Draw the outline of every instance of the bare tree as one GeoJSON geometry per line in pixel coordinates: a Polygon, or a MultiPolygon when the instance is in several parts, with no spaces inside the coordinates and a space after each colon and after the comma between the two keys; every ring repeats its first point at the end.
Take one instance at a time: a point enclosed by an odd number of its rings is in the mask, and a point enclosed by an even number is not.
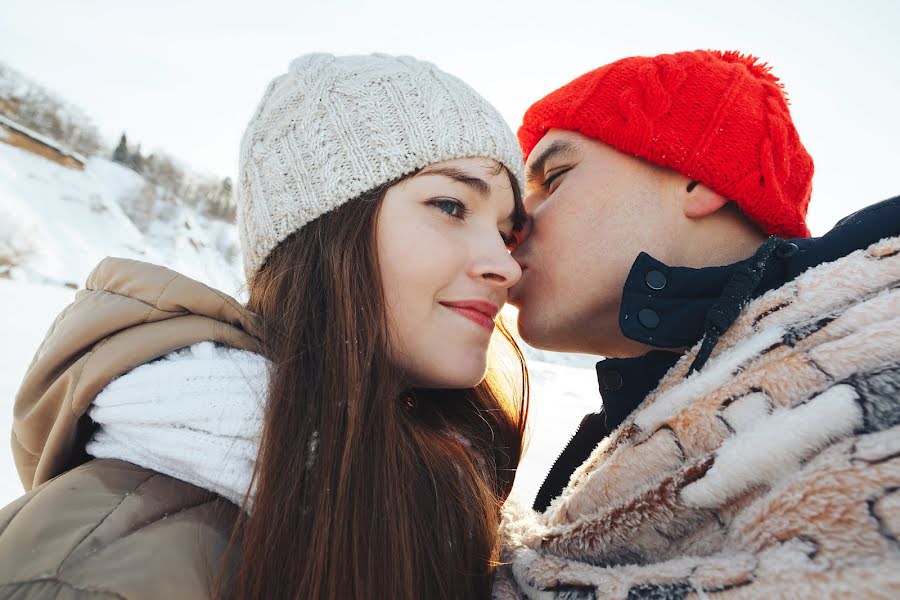
{"type": "Polygon", "coordinates": [[[31,81],[21,74],[0,62],[0,99],[5,100],[2,104],[8,116],[25,126],[52,139],[74,151],[90,157],[104,150],[105,146],[95,125],[81,110],[62,99],[47,89],[31,81]]]}
{"type": "Polygon", "coordinates": [[[157,206],[159,199],[157,187],[147,180],[133,196],[127,196],[120,199],[120,204],[124,212],[140,231],[146,232],[150,225],[156,219],[157,206]]]}

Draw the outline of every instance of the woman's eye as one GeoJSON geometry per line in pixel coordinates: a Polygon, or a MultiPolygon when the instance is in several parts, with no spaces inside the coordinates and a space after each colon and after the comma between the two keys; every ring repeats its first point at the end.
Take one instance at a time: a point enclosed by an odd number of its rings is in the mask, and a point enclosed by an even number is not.
{"type": "Polygon", "coordinates": [[[543,183],[543,187],[546,191],[551,192],[551,187],[554,182],[558,181],[559,177],[563,175],[568,172],[571,168],[566,168],[555,172],[548,176],[543,183]]]}
{"type": "Polygon", "coordinates": [[[464,203],[458,200],[446,198],[440,198],[429,201],[430,205],[434,206],[449,216],[459,219],[464,219],[468,214],[468,210],[464,203]]]}

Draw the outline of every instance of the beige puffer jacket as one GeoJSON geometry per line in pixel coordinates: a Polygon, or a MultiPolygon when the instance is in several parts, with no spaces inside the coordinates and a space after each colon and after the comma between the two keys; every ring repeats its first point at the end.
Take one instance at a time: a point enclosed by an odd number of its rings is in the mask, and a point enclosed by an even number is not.
{"type": "Polygon", "coordinates": [[[86,414],[93,401],[110,381],[134,368],[183,347],[208,340],[259,353],[259,320],[231,297],[163,267],[125,259],[107,258],[89,276],[86,287],[55,321],[27,371],[15,401],[12,447],[18,472],[27,494],[0,511],[0,598],[103,598],[134,599],[207,598],[223,565],[226,578],[240,550],[236,548],[223,563],[231,528],[239,510],[235,505],[207,491],[129,463],[113,460],[92,460],[83,450],[93,428],[86,414]]]}

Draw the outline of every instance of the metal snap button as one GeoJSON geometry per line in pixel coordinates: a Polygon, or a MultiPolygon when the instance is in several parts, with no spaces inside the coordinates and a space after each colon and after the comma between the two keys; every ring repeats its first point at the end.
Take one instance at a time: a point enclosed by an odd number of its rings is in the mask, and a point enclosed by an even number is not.
{"type": "Polygon", "coordinates": [[[623,379],[620,373],[615,370],[609,370],[603,374],[602,382],[605,390],[615,391],[621,389],[623,383],[623,379]]]}
{"type": "Polygon", "coordinates": [[[783,259],[792,257],[798,253],[799,249],[796,243],[790,242],[791,243],[783,244],[779,245],[776,250],[776,256],[783,259]]]}
{"type": "Polygon", "coordinates": [[[653,309],[645,308],[638,313],[638,320],[643,326],[649,329],[654,329],[660,324],[660,317],[653,309]]]}
{"type": "Polygon", "coordinates": [[[665,275],[661,271],[655,270],[650,270],[645,277],[645,281],[648,287],[654,290],[662,290],[667,284],[667,280],[665,275]]]}

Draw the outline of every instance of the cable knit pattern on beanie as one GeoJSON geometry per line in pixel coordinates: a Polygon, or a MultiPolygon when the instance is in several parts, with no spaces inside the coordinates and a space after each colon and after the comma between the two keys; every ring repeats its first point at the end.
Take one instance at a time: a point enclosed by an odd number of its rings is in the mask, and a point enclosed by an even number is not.
{"type": "Polygon", "coordinates": [[[281,242],[304,225],[348,201],[434,163],[457,158],[478,157],[492,158],[510,170],[521,186],[524,179],[521,153],[514,135],[499,113],[469,86],[431,64],[413,58],[382,55],[336,57],[328,54],[309,54],[293,60],[287,73],[271,81],[243,136],[239,163],[238,219],[246,276],[253,277],[271,251],[281,242]]]}
{"type": "MultiPolygon", "coordinates": [[[[635,154],[646,155],[652,152],[658,153],[660,159],[667,159],[674,149],[661,148],[654,150],[652,146],[661,142],[665,143],[671,136],[662,136],[654,131],[654,124],[663,116],[671,111],[675,95],[680,93],[679,89],[686,79],[687,74],[683,66],[665,56],[661,56],[640,66],[637,72],[637,77],[631,80],[623,88],[618,98],[619,118],[619,135],[624,135],[622,142],[635,154]]],[[[681,147],[681,161],[685,160],[686,148],[681,147]]]]}
{"type": "Polygon", "coordinates": [[[762,173],[761,182],[764,196],[776,199],[783,205],[784,211],[760,211],[763,228],[768,230],[787,231],[806,230],[806,222],[790,209],[791,204],[798,203],[802,215],[806,214],[811,197],[813,165],[812,160],[806,155],[794,152],[793,148],[800,144],[799,138],[791,123],[786,118],[781,106],[785,99],[771,92],[767,100],[769,108],[766,112],[769,135],[760,146],[760,169],[762,173]]]}

